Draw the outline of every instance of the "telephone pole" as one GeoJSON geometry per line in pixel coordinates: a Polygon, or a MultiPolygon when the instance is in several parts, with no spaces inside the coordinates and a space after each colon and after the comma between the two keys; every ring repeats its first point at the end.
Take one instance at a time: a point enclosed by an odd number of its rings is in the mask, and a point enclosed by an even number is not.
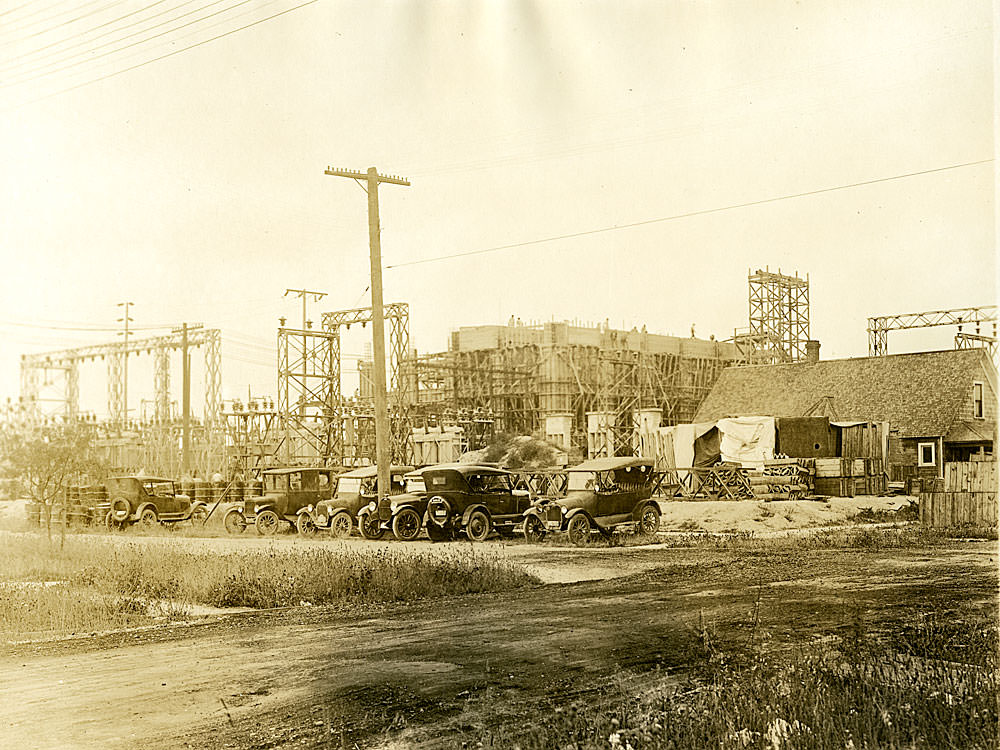
{"type": "Polygon", "coordinates": [[[324,174],[353,179],[366,190],[368,197],[372,307],[376,443],[377,493],[380,498],[390,495],[389,423],[387,401],[383,298],[382,287],[378,185],[383,182],[410,187],[410,182],[402,177],[380,175],[375,167],[368,168],[367,173],[353,170],[327,168],[324,174]],[[360,182],[366,180],[366,185],[360,182]]]}
{"type": "Polygon", "coordinates": [[[182,333],[182,457],[181,469],[182,474],[186,475],[190,468],[190,362],[188,333],[192,330],[201,328],[202,324],[190,325],[184,322],[180,329],[173,329],[173,333],[182,333]]]}
{"type": "Polygon", "coordinates": [[[318,301],[328,295],[323,292],[314,291],[303,289],[286,289],[284,296],[288,296],[291,292],[302,298],[302,330],[306,330],[307,318],[307,296],[310,295],[313,297],[313,301],[318,301]]]}
{"type": "Polygon", "coordinates": [[[128,420],[128,358],[129,322],[134,321],[129,315],[129,308],[135,304],[128,301],[116,304],[119,307],[124,307],[124,317],[117,320],[124,323],[124,330],[117,335],[124,335],[124,340],[122,361],[123,369],[122,384],[123,392],[122,415],[122,424],[127,426],[128,420]]]}

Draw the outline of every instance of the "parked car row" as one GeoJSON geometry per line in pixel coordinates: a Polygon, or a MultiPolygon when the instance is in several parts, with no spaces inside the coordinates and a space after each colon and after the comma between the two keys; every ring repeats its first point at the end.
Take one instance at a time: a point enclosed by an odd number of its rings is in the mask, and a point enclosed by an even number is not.
{"type": "Polygon", "coordinates": [[[260,535],[273,535],[282,523],[295,527],[302,536],[325,532],[336,538],[348,538],[355,530],[366,539],[380,539],[389,531],[398,540],[415,540],[423,528],[432,542],[462,538],[478,542],[496,534],[506,538],[520,533],[529,541],[541,541],[549,532],[565,532],[574,544],[586,544],[596,532],[605,537],[615,532],[656,533],[660,522],[660,507],[652,497],[653,462],[639,457],[593,459],[569,469],[565,495],[558,497],[536,497],[517,486],[516,475],[499,467],[474,464],[442,464],[417,470],[410,466],[391,466],[389,494],[379,499],[376,486],[376,467],[364,467],[335,476],[332,469],[277,469],[264,472],[264,495],[226,512],[225,528],[236,534],[253,524],[260,535]]]}
{"type": "MultiPolygon", "coordinates": [[[[223,506],[223,525],[230,534],[241,534],[251,525],[260,536],[272,536],[285,527],[307,537],[321,533],[345,539],[356,532],[366,539],[379,539],[389,533],[398,540],[414,540],[424,529],[432,542],[462,538],[479,543],[495,534],[507,538],[521,533],[528,542],[540,541],[551,532],[565,532],[574,544],[586,544],[594,534],[609,536],[615,532],[656,533],[660,523],[660,508],[652,497],[654,472],[651,460],[631,457],[593,459],[569,468],[557,496],[535,495],[511,472],[491,465],[451,463],[416,469],[411,466],[391,466],[389,492],[378,497],[376,467],[368,466],[341,473],[330,467],[277,468],[264,471],[260,493],[223,506]]],[[[193,502],[171,479],[135,475],[108,479],[104,496],[95,506],[93,515],[113,531],[135,524],[148,526],[189,521],[203,524],[221,503],[193,502]]]]}

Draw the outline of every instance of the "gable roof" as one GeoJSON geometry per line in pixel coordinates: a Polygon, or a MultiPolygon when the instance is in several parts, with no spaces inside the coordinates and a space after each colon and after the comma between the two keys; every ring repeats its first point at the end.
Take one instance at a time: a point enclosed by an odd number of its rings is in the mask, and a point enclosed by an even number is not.
{"type": "Polygon", "coordinates": [[[695,422],[712,421],[732,415],[765,415],[785,417],[832,411],[841,418],[888,421],[901,437],[930,437],[947,435],[966,404],[973,381],[983,379],[984,373],[992,373],[990,381],[996,383],[996,370],[987,353],[979,348],[821,361],[817,363],[800,363],[726,368],[697,412],[695,422]]]}

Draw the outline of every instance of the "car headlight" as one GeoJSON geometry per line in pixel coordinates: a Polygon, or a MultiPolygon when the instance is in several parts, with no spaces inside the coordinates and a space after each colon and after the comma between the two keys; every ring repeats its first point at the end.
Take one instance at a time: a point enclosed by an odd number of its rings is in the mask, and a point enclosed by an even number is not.
{"type": "Polygon", "coordinates": [[[565,515],[567,513],[568,509],[564,506],[560,506],[560,511],[562,515],[565,515]]]}
{"type": "Polygon", "coordinates": [[[255,505],[254,508],[254,514],[256,514],[259,512],[260,508],[260,506],[259,505],[255,505]]]}
{"type": "Polygon", "coordinates": [[[311,513],[315,507],[311,504],[307,506],[307,512],[309,512],[311,513]]]}
{"type": "Polygon", "coordinates": [[[367,507],[370,512],[373,512],[377,510],[377,502],[373,501],[369,503],[367,507]]]}

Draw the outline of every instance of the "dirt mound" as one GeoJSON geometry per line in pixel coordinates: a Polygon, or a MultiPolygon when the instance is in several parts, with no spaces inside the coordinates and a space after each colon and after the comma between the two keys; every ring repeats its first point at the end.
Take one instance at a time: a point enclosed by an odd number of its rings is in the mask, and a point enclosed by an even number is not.
{"type": "Polygon", "coordinates": [[[464,454],[460,460],[465,463],[494,463],[506,469],[545,469],[563,465],[566,459],[565,453],[558,447],[544,440],[531,436],[516,436],[502,435],[497,437],[484,449],[464,454]]]}

